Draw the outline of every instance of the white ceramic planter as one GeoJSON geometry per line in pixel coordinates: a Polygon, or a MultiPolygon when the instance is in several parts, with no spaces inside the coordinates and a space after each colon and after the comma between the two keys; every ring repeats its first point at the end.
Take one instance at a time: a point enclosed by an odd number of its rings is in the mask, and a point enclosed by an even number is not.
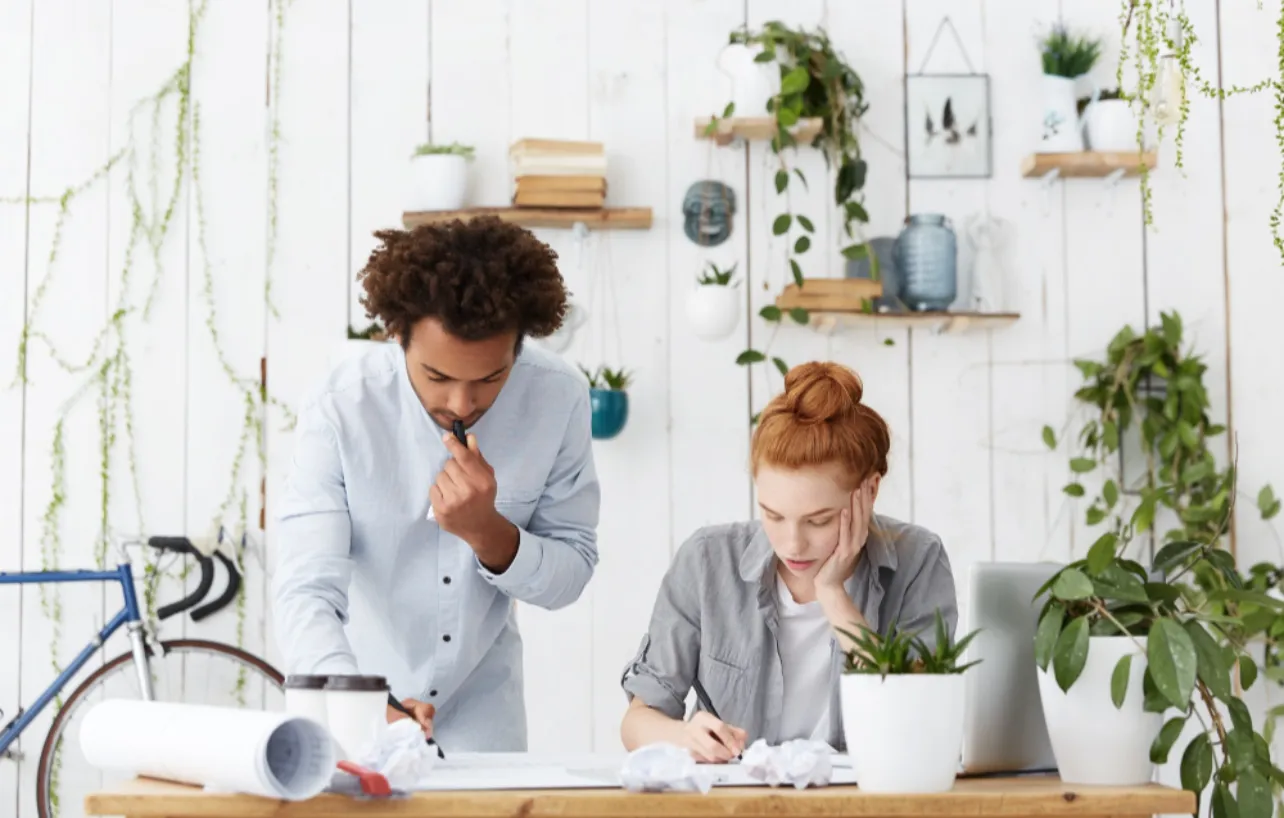
{"type": "MultiPolygon", "coordinates": [[[[1077,112],[1076,81],[1070,78],[1045,74],[1041,78],[1042,110],[1042,131],[1039,153],[1056,153],[1079,152],[1084,150],[1083,132],[1084,120],[1077,112]]],[[[1085,109],[1085,116],[1098,103],[1092,100],[1085,109]]],[[[1100,93],[1094,90],[1093,99],[1100,93]]]]}
{"type": "Polygon", "coordinates": [[[1128,152],[1137,150],[1137,119],[1128,101],[1119,99],[1099,100],[1096,104],[1087,107],[1085,113],[1088,141],[1092,150],[1110,152],[1128,152]]]}
{"type": "Polygon", "coordinates": [[[687,299],[686,310],[688,321],[694,333],[701,339],[711,341],[726,338],[732,333],[738,324],[741,295],[737,287],[721,285],[700,285],[690,292],[687,299]]]}
{"type": "Polygon", "coordinates": [[[843,728],[849,756],[858,785],[863,791],[887,793],[933,793],[947,791],[952,787],[958,771],[964,730],[965,687],[963,674],[935,675],[922,674],[881,676],[874,674],[844,674],[840,681],[843,728]]]}
{"type": "Polygon", "coordinates": [[[458,210],[465,206],[467,195],[468,170],[466,157],[452,154],[430,154],[411,157],[406,210],[422,211],[458,210]]]}
{"type": "Polygon", "coordinates": [[[1145,653],[1146,638],[1116,637],[1090,637],[1087,659],[1081,676],[1064,693],[1057,684],[1052,665],[1038,673],[1041,700],[1050,740],[1062,780],[1068,784],[1127,786],[1141,785],[1152,781],[1154,766],[1149,757],[1149,750],[1163,723],[1163,714],[1144,712],[1143,677],[1147,663],[1145,653]],[[1122,708],[1116,709],[1111,698],[1111,678],[1117,662],[1128,653],[1133,654],[1127,690],[1122,708]]]}

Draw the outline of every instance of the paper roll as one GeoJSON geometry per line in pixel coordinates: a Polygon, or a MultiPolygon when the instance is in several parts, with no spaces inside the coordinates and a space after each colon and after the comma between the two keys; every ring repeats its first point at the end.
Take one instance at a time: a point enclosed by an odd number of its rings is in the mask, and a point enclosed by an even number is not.
{"type": "Polygon", "coordinates": [[[285,800],[303,800],[321,793],[330,783],[337,761],[331,736],[323,724],[287,713],[113,698],[97,704],[86,714],[79,735],[82,752],[91,765],[103,769],[285,800]]]}

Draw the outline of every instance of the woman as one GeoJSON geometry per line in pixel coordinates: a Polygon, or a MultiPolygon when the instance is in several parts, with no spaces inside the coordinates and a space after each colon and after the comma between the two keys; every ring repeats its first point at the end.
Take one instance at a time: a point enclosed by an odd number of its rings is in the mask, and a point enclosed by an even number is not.
{"type": "Polygon", "coordinates": [[[929,530],[872,513],[881,478],[887,473],[888,426],[874,410],[861,403],[862,385],[855,373],[839,364],[810,362],[791,369],[783,391],[765,408],[751,443],[751,467],[762,520],[701,528],[679,549],[660,587],[649,629],[621,682],[631,702],[621,725],[622,740],[628,750],[658,741],[687,747],[699,761],[727,762],[759,737],[774,745],[793,738],[816,739],[844,750],[837,680],[851,640],[834,630],[865,627],[883,634],[894,624],[934,643],[933,616],[940,609],[952,640],[957,618],[955,587],[948,558],[939,538],[929,530]],[[686,696],[694,686],[699,702],[692,720],[683,721],[686,696]]]}

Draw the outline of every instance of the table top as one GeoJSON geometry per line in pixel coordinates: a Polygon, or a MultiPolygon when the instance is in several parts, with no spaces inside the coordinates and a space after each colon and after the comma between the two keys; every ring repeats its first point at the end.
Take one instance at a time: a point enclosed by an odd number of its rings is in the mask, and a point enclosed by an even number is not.
{"type": "Polygon", "coordinates": [[[1056,776],[1023,776],[1007,778],[961,778],[950,792],[928,795],[891,795],[864,793],[853,786],[833,786],[799,791],[791,788],[716,787],[709,793],[631,793],[621,789],[416,792],[402,799],[362,800],[335,794],[324,794],[305,801],[291,802],[246,795],[207,793],[197,787],[144,778],[133,779],[86,797],[85,806],[87,815],[123,815],[135,818],[368,818],[426,816],[437,818],[729,818],[779,818],[783,816],[826,818],[932,818],[961,814],[971,818],[1033,816],[1052,818],[1079,816],[1146,816],[1195,812],[1193,793],[1156,784],[1134,787],[1094,787],[1065,785],[1056,776]]]}

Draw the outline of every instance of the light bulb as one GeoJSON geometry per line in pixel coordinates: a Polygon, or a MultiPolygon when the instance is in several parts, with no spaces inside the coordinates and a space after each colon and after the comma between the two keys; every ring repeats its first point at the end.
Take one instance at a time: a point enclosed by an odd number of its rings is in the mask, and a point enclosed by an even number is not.
{"type": "Polygon", "coordinates": [[[1177,53],[1180,49],[1182,33],[1179,19],[1171,18],[1168,22],[1168,40],[1171,44],[1171,49],[1159,57],[1150,105],[1154,121],[1160,125],[1174,125],[1180,121],[1182,108],[1185,98],[1185,78],[1177,53]]]}

